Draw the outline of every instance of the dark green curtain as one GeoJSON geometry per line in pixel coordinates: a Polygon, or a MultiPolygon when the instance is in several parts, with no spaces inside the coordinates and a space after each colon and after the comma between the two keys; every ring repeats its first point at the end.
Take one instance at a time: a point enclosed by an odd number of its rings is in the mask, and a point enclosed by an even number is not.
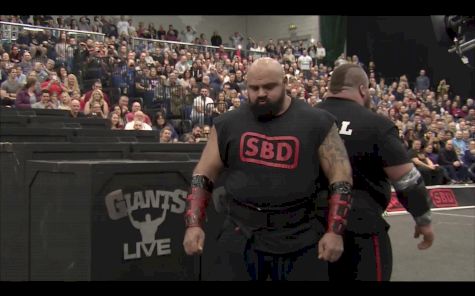
{"type": "Polygon", "coordinates": [[[346,39],[347,37],[347,16],[343,16],[322,15],[320,18],[320,31],[321,39],[323,46],[326,50],[326,61],[327,65],[333,65],[333,62],[343,53],[346,39]]]}

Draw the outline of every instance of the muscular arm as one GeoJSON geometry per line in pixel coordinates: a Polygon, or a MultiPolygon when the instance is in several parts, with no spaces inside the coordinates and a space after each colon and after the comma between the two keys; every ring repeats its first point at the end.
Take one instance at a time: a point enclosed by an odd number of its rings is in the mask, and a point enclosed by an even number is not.
{"type": "Polygon", "coordinates": [[[204,244],[205,236],[202,226],[205,216],[205,211],[208,201],[211,197],[212,183],[216,181],[223,166],[220,156],[219,151],[216,128],[212,127],[208,141],[204,149],[200,159],[193,173],[191,194],[187,198],[186,204],[185,219],[186,230],[183,244],[185,251],[188,255],[196,254],[202,252],[204,244]],[[206,178],[210,180],[208,182],[206,178]]]}
{"type": "Polygon", "coordinates": [[[392,183],[393,183],[399,180],[406,174],[411,171],[414,166],[412,163],[406,163],[404,164],[387,167],[383,168],[388,177],[391,182],[392,183]]]}
{"type": "Polygon", "coordinates": [[[351,206],[351,196],[352,172],[346,149],[338,133],[337,127],[334,123],[323,142],[319,147],[318,154],[320,159],[321,167],[325,174],[329,182],[329,207],[327,231],[318,244],[319,252],[318,258],[326,261],[335,262],[341,255],[343,251],[343,242],[342,235],[346,226],[348,213],[351,206]]]}
{"type": "Polygon", "coordinates": [[[414,167],[413,163],[405,163],[407,164],[396,165],[384,168],[386,173],[396,190],[397,196],[400,201],[407,210],[413,217],[416,223],[414,237],[418,238],[422,233],[423,237],[423,241],[418,244],[418,248],[422,250],[431,247],[434,240],[434,234],[431,225],[431,218],[430,203],[427,191],[421,176],[414,167]]]}
{"type": "Polygon", "coordinates": [[[334,124],[327,135],[325,139],[319,148],[318,153],[320,160],[321,166],[330,184],[343,181],[348,182],[352,185],[352,171],[345,146],[338,133],[336,125],[334,124]]]}

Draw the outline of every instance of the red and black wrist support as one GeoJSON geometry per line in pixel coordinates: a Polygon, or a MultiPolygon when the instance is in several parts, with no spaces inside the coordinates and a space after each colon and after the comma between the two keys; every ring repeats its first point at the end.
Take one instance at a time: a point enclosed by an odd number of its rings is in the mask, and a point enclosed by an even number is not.
{"type": "Polygon", "coordinates": [[[191,193],[187,197],[186,203],[185,218],[185,223],[186,227],[201,227],[203,222],[205,218],[206,210],[213,188],[213,182],[209,180],[206,176],[202,175],[193,175],[191,183],[191,193]]]}
{"type": "Polygon", "coordinates": [[[347,182],[334,182],[329,187],[329,204],[328,223],[328,227],[327,232],[331,232],[340,235],[342,235],[346,227],[348,215],[351,208],[351,203],[352,199],[351,194],[352,185],[347,182]]]}

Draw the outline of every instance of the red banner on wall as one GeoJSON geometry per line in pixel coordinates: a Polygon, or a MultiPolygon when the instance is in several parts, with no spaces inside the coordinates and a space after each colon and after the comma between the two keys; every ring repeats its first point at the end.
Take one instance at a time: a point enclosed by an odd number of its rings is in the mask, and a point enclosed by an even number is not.
{"type": "Polygon", "coordinates": [[[431,189],[429,190],[429,194],[432,200],[433,204],[435,208],[450,207],[457,207],[458,205],[457,199],[456,199],[455,195],[451,189],[442,189],[436,188],[438,189],[431,189]]]}
{"type": "MultiPolygon", "coordinates": [[[[455,195],[452,189],[435,188],[428,190],[434,208],[457,207],[458,203],[455,195]]],[[[389,212],[401,211],[405,211],[405,209],[402,205],[397,198],[396,193],[392,191],[391,195],[391,199],[386,211],[389,212]]]]}

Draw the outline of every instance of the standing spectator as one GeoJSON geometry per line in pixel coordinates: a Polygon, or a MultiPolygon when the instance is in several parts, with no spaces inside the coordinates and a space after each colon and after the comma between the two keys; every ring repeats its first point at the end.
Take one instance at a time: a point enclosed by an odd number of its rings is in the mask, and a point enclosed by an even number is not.
{"type": "Polygon", "coordinates": [[[216,46],[220,46],[222,43],[222,39],[220,35],[219,36],[218,31],[214,31],[214,32],[211,38],[211,45],[216,46]]]}
{"type": "Polygon", "coordinates": [[[23,74],[27,75],[32,69],[33,71],[33,66],[32,59],[31,55],[29,51],[25,51],[23,54],[22,61],[18,64],[22,69],[23,74]]]}
{"type": "Polygon", "coordinates": [[[415,92],[423,92],[428,89],[430,88],[430,81],[428,77],[426,75],[426,71],[423,69],[420,70],[420,75],[416,78],[415,87],[415,92]]]}
{"type": "Polygon", "coordinates": [[[189,25],[187,25],[186,28],[186,30],[182,30],[181,33],[184,37],[182,40],[187,43],[192,43],[195,38],[197,33],[195,29],[189,25]]]}
{"type": "Polygon", "coordinates": [[[193,104],[193,108],[191,112],[191,119],[193,123],[198,123],[202,125],[209,120],[211,115],[214,102],[209,96],[208,88],[202,86],[200,96],[194,99],[193,104]]]}
{"type": "Polygon", "coordinates": [[[311,78],[311,70],[310,72],[312,65],[312,58],[309,56],[308,55],[307,50],[303,50],[302,54],[298,59],[298,65],[301,71],[303,72],[305,79],[307,79],[307,80],[311,78]]]}
{"type": "Polygon", "coordinates": [[[243,38],[240,33],[236,31],[233,35],[228,38],[232,41],[232,46],[237,49],[238,47],[243,45],[242,44],[243,38]]]}
{"type": "Polygon", "coordinates": [[[121,15],[123,16],[120,16],[120,20],[116,25],[119,37],[123,37],[124,36],[128,37],[129,35],[129,22],[125,20],[125,16],[121,15]]]}

